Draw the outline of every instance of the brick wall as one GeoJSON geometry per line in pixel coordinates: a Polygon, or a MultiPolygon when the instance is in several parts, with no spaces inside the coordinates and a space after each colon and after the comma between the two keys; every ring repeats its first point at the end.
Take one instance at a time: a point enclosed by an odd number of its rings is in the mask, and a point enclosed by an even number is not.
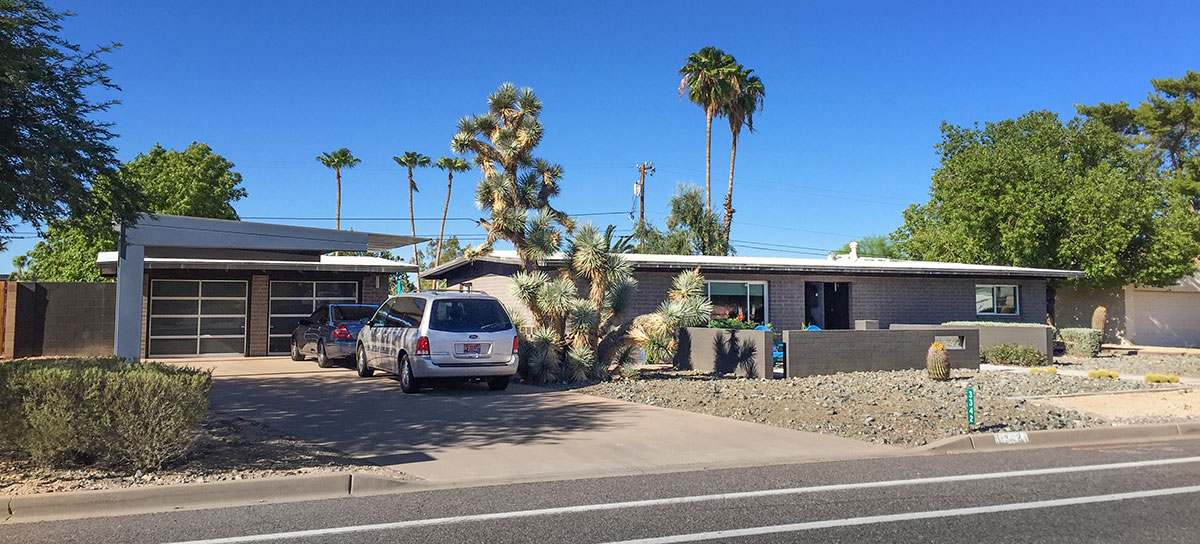
{"type": "Polygon", "coordinates": [[[256,274],[251,277],[249,297],[249,317],[247,330],[248,340],[247,356],[266,356],[268,352],[269,328],[269,302],[270,278],[264,274],[256,274]]]}
{"type": "Polygon", "coordinates": [[[113,351],[116,293],[115,283],[45,283],[22,282],[8,284],[5,332],[5,356],[14,358],[42,356],[111,356],[113,351]]]}
{"type": "Polygon", "coordinates": [[[958,336],[962,338],[963,349],[948,350],[952,368],[979,368],[979,331],[972,329],[947,329],[943,330],[847,330],[825,331],[784,331],[786,376],[795,377],[832,374],[842,372],[918,369],[925,367],[925,357],[931,343],[940,336],[958,336]]]}
{"type": "Polygon", "coordinates": [[[13,358],[15,343],[16,311],[16,282],[7,282],[3,282],[4,296],[3,302],[4,306],[3,313],[4,319],[0,321],[2,339],[3,343],[0,347],[0,358],[5,358],[9,359],[13,358]]]}
{"type": "Polygon", "coordinates": [[[366,304],[373,304],[378,305],[383,303],[390,296],[391,276],[386,274],[373,274],[364,277],[361,281],[360,288],[360,302],[366,304]]]}

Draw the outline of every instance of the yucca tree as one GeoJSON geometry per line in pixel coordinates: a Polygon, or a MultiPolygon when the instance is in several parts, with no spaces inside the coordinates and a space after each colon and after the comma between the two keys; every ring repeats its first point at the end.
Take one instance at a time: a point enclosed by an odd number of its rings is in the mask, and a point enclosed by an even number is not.
{"type": "Polygon", "coordinates": [[[538,260],[557,252],[561,246],[561,227],[569,230],[575,224],[570,217],[549,205],[549,199],[559,194],[559,182],[564,174],[561,166],[533,157],[533,151],[540,142],[544,129],[538,118],[542,109],[542,103],[530,88],[518,88],[511,83],[504,83],[488,97],[488,113],[461,117],[451,143],[451,150],[458,154],[473,154],[475,163],[485,175],[476,188],[476,201],[480,209],[490,214],[490,218],[481,218],[477,223],[487,231],[486,241],[466,256],[471,257],[489,253],[497,240],[505,240],[512,243],[521,260],[523,270],[530,272],[536,270],[538,260]]]}
{"type": "Polygon", "coordinates": [[[673,358],[677,345],[677,335],[680,328],[703,325],[711,319],[712,304],[704,294],[704,277],[696,269],[682,272],[673,281],[673,288],[668,293],[668,297],[655,312],[638,316],[634,320],[628,335],[631,341],[641,347],[645,357],[645,362],[650,364],[669,361],[673,358]]]}
{"type": "Polygon", "coordinates": [[[335,228],[340,230],[341,185],[341,175],[340,173],[342,169],[350,169],[361,163],[360,159],[354,157],[349,149],[343,147],[335,151],[323,153],[315,158],[325,166],[335,171],[336,183],[336,205],[335,228]]]}
{"type": "Polygon", "coordinates": [[[733,212],[732,197],[735,163],[738,143],[743,126],[753,133],[753,114],[762,110],[765,93],[765,88],[760,78],[753,74],[753,70],[739,66],[737,92],[726,100],[722,107],[723,113],[728,119],[732,138],[728,188],[724,204],[723,238],[728,246],[733,212]]]}
{"type": "Polygon", "coordinates": [[[680,98],[685,96],[703,110],[706,120],[706,171],[705,188],[706,210],[711,210],[711,130],[713,118],[722,114],[722,106],[737,90],[739,67],[734,57],[715,47],[707,46],[690,55],[678,72],[682,77],[679,87],[680,98]]]}
{"type": "Polygon", "coordinates": [[[466,172],[471,168],[469,163],[465,159],[454,157],[447,157],[443,156],[434,163],[434,166],[447,172],[448,176],[447,192],[443,214],[441,220],[434,261],[434,266],[440,265],[440,257],[442,250],[442,244],[445,224],[448,213],[448,209],[451,197],[453,179],[455,172],[466,172]]]}
{"type": "MultiPolygon", "coordinates": [[[[429,157],[419,153],[409,151],[398,157],[394,156],[393,159],[398,165],[407,168],[408,184],[408,193],[410,209],[410,223],[412,234],[416,238],[415,219],[414,192],[420,192],[413,178],[413,169],[427,167],[432,163],[429,157]]],[[[419,264],[418,251],[417,244],[413,244],[413,264],[419,264]]],[[[420,272],[418,269],[416,285],[420,286],[420,272]]]]}

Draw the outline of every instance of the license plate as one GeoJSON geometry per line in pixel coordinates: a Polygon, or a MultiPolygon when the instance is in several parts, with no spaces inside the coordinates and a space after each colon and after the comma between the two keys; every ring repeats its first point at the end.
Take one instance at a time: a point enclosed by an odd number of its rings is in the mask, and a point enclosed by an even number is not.
{"type": "Polygon", "coordinates": [[[475,343],[463,344],[463,354],[481,354],[481,344],[475,343]]]}

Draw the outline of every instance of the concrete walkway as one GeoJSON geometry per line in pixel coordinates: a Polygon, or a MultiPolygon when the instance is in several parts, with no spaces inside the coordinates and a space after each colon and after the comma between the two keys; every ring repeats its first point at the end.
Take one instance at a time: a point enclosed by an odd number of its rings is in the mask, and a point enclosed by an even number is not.
{"type": "Polygon", "coordinates": [[[398,383],[385,374],[364,380],[347,368],[319,369],[313,361],[293,362],[286,358],[240,358],[228,359],[202,358],[170,362],[214,370],[213,408],[267,424],[294,435],[436,483],[524,481],[666,472],[684,469],[738,467],[909,454],[900,448],[573,393],[516,385],[503,392],[492,392],[480,384],[461,385],[412,395],[402,394],[398,383]]]}
{"type": "MultiPolygon", "coordinates": [[[[980,365],[980,370],[987,371],[994,371],[1014,373],[1030,373],[1029,368],[1025,367],[1021,367],[998,365],[984,363],[980,365]]],[[[1057,374],[1068,376],[1083,377],[1088,377],[1088,370],[1066,369],[1055,365],[1057,374]]],[[[1139,374],[1118,374],[1118,379],[1126,381],[1140,382],[1144,381],[1145,375],[1139,374]]],[[[1179,384],[1186,385],[1200,386],[1200,378],[1179,377],[1179,384]]]]}

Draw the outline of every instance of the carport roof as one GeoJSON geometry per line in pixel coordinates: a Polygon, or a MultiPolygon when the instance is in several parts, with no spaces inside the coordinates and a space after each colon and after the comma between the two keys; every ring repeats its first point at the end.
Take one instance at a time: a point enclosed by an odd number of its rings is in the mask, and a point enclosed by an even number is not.
{"type": "MultiPolygon", "coordinates": [[[[276,260],[175,258],[149,257],[144,258],[144,268],[150,270],[161,269],[188,270],[194,269],[236,271],[249,270],[277,270],[331,272],[356,272],[398,274],[417,271],[417,267],[409,263],[399,262],[371,256],[351,256],[321,255],[319,260],[276,260]]],[[[103,275],[116,275],[118,256],[116,251],[98,253],[97,263],[103,275]]]]}

